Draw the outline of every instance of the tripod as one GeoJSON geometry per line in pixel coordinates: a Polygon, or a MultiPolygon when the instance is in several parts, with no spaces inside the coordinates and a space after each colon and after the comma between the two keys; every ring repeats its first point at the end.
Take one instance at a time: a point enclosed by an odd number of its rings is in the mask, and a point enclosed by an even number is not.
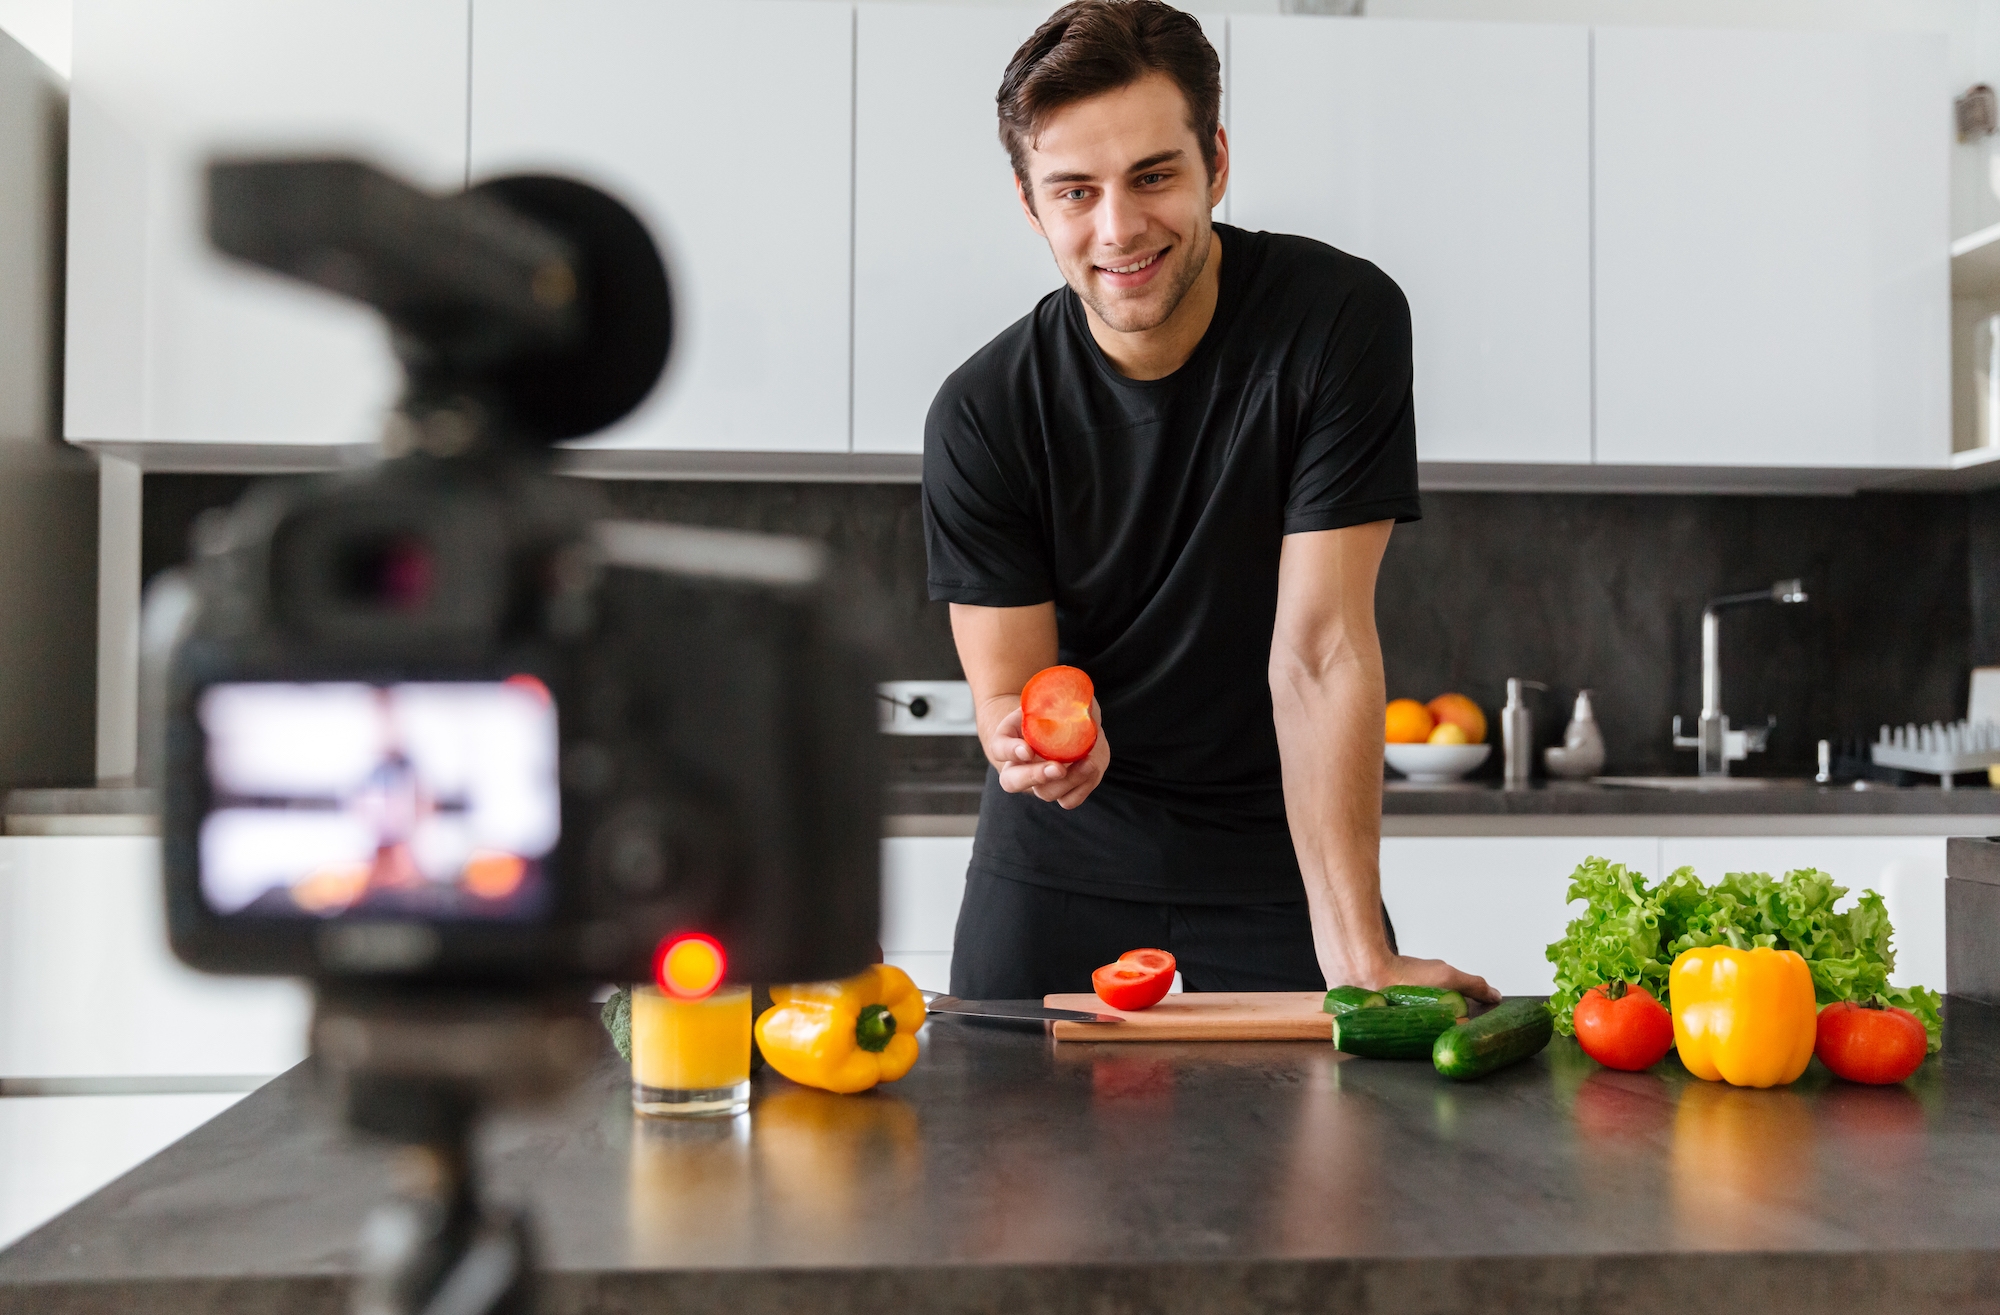
{"type": "Polygon", "coordinates": [[[353,1129],[401,1144],[401,1197],[374,1210],[363,1229],[360,1273],[352,1294],[353,1315],[529,1315],[534,1309],[534,1233],[525,1211],[482,1203],[472,1139],[480,1116],[497,1105],[547,1101],[565,1092],[602,1044],[587,1001],[566,995],[499,995],[429,990],[322,990],[313,1023],[313,1051],[339,1091],[345,1122],[353,1129]]]}

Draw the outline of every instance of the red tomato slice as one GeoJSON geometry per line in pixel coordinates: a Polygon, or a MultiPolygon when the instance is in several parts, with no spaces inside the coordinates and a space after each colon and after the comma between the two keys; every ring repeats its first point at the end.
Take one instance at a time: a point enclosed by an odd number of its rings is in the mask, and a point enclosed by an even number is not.
{"type": "Polygon", "coordinates": [[[1092,983],[1096,994],[1111,1008],[1127,1011],[1143,1010],[1156,1004],[1169,992],[1176,968],[1172,954],[1154,949],[1139,949],[1125,952],[1116,962],[1102,966],[1092,974],[1092,983]]]}
{"type": "Polygon", "coordinates": [[[1895,1007],[1875,1008],[1848,1002],[1838,1002],[1821,1009],[1818,1018],[1814,1055],[1839,1078],[1869,1084],[1889,1084],[1904,1081],[1923,1063],[1927,1048],[1927,1036],[1922,1022],[1911,1012],[1895,1007]]]}
{"type": "Polygon", "coordinates": [[[1087,674],[1077,668],[1059,665],[1044,669],[1029,679],[1022,690],[1023,739],[1040,757],[1054,762],[1073,763],[1087,756],[1097,740],[1098,729],[1089,712],[1095,688],[1087,674]]]}

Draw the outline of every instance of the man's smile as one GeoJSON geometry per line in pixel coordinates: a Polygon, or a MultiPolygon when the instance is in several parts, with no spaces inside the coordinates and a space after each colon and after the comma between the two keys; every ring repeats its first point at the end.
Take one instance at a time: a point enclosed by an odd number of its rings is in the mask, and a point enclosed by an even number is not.
{"type": "Polygon", "coordinates": [[[1148,255],[1128,258],[1121,265],[1096,264],[1092,266],[1098,274],[1115,287],[1136,287],[1148,282],[1157,271],[1164,256],[1172,249],[1170,245],[1148,255]]]}

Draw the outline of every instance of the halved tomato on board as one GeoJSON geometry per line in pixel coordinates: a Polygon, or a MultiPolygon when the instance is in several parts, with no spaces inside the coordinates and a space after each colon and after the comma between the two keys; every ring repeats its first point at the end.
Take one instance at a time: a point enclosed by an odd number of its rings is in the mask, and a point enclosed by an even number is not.
{"type": "Polygon", "coordinates": [[[1123,953],[1118,960],[1097,969],[1092,976],[1093,987],[1099,998],[1112,1008],[1127,1011],[1143,1010],[1156,1004],[1169,992],[1176,970],[1176,961],[1170,953],[1155,949],[1137,949],[1123,953]]]}
{"type": "Polygon", "coordinates": [[[1023,739],[1035,753],[1050,761],[1068,763],[1087,757],[1097,740],[1098,729],[1089,712],[1095,689],[1088,675],[1075,667],[1059,665],[1044,669],[1028,679],[1021,693],[1023,739]]]}

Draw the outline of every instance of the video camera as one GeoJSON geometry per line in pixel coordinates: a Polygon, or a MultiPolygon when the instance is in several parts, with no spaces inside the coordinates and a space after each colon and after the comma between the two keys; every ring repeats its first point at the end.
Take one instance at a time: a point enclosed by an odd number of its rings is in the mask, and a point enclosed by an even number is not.
{"type": "Polygon", "coordinates": [[[877,953],[879,809],[871,670],[820,547],[807,541],[607,518],[585,484],[545,473],[548,446],[615,422],[652,391],[672,339],[668,275],[643,225],[617,201],[576,181],[511,177],[437,199],[353,160],[224,161],[210,166],[210,238],[223,252],[374,305],[388,319],[409,382],[388,436],[400,456],[366,472],[260,489],[197,533],[192,569],[151,597],[147,629],[162,657],[154,704],[170,936],[180,958],[210,972],[306,975],[322,983],[498,987],[650,980],[662,938],[697,930],[720,941],[733,981],[819,980],[857,972],[877,953]]]}
{"type": "Polygon", "coordinates": [[[169,939],[183,961],[209,972],[306,976],[317,988],[311,1048],[353,1127],[404,1142],[417,1166],[406,1201],[370,1219],[353,1309],[370,1314],[531,1310],[534,1243],[526,1214],[479,1204],[470,1129],[486,1105],[559,1093],[604,1049],[588,988],[655,979],[655,959],[679,934],[702,933],[722,946],[728,981],[819,981],[858,972],[877,956],[880,793],[873,669],[850,596],[817,545],[804,540],[614,519],[584,483],[548,474],[549,447],[608,426],[642,402],[659,380],[673,335],[668,275],[644,225],[613,198],[573,180],[516,176],[435,198],[352,159],[226,160],[209,167],[209,237],[226,254],[375,306],[388,322],[407,386],[383,439],[390,459],[367,471],[260,488],[197,527],[192,564],[149,588],[142,635],[149,773],[159,786],[169,939]]]}

